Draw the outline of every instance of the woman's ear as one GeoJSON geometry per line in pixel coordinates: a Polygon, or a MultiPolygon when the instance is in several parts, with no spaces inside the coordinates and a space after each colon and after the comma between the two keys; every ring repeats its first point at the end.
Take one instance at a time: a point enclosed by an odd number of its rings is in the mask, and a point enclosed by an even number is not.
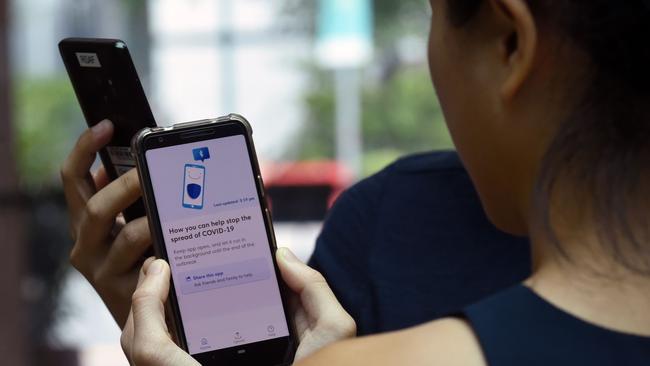
{"type": "Polygon", "coordinates": [[[533,67],[538,45],[537,27],[529,6],[525,0],[490,0],[490,4],[500,26],[499,42],[501,58],[505,71],[501,86],[501,96],[505,99],[512,99],[519,91],[526,80],[530,75],[533,67]]]}

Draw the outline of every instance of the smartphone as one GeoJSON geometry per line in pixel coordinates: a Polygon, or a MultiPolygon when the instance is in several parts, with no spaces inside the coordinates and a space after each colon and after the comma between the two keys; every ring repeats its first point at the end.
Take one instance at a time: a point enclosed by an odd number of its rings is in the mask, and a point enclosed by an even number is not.
{"type": "MultiPolygon", "coordinates": [[[[111,39],[66,38],[59,43],[59,50],[87,124],[91,127],[105,119],[111,120],[114,125],[114,136],[105,148],[100,151],[99,155],[109,177],[112,181],[136,166],[129,145],[133,136],[143,128],[156,126],[148,101],[127,47],[124,41],[111,39]]],[[[140,200],[124,211],[125,220],[129,221],[145,215],[144,203],[140,200]]]]}
{"type": "Polygon", "coordinates": [[[292,320],[287,312],[287,291],[280,277],[274,255],[276,246],[272,223],[253,143],[250,125],[243,117],[234,114],[216,119],[179,124],[169,127],[147,128],[135,136],[133,144],[156,254],[170,263],[172,278],[169,304],[179,345],[203,365],[290,365],[297,345],[292,320]]]}

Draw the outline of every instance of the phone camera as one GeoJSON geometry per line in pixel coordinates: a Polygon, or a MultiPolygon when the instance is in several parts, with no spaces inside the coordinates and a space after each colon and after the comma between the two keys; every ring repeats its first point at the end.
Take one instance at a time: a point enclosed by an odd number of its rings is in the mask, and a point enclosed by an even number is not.
{"type": "Polygon", "coordinates": [[[164,142],[164,138],[163,137],[159,137],[158,140],[159,143],[163,143],[164,142]]]}

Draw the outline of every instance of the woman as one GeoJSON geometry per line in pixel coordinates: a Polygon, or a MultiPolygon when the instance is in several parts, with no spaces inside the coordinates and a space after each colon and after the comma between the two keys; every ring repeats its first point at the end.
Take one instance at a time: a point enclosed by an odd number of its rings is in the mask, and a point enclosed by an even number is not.
{"type": "MultiPolygon", "coordinates": [[[[430,0],[433,11],[429,55],[431,72],[452,136],[476,186],[488,216],[500,228],[511,233],[530,235],[533,247],[534,274],[524,283],[476,304],[454,316],[395,333],[341,341],[311,353],[313,349],[350,334],[342,331],[300,354],[299,365],[361,364],[384,365],[543,365],[603,364],[650,365],[650,194],[650,95],[647,86],[650,82],[650,52],[645,44],[650,30],[650,0],[613,1],[609,0],[430,0]]],[[[165,328],[163,306],[169,287],[169,267],[159,259],[144,265],[123,338],[126,353],[137,364],[180,365],[196,363],[171,342],[165,328]]],[[[284,273],[297,274],[302,267],[283,250],[278,254],[284,273]]],[[[321,314],[307,311],[313,318],[309,324],[319,324],[321,314]]],[[[313,339],[319,335],[327,327],[313,330],[313,339]]]]}

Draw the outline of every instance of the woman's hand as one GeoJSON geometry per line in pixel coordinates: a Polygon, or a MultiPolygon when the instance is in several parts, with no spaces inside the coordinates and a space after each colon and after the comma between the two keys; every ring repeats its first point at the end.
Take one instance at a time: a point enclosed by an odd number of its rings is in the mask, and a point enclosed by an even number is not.
{"type": "MultiPolygon", "coordinates": [[[[168,366],[197,365],[199,364],[173,342],[166,325],[164,307],[169,291],[170,271],[167,263],[161,260],[148,260],[143,266],[137,288],[133,295],[132,309],[121,339],[122,346],[130,362],[136,365],[151,365],[168,366]]],[[[337,341],[352,337],[356,334],[356,324],[338,302],[321,274],[299,261],[288,249],[280,248],[276,255],[278,264],[283,278],[293,293],[292,308],[300,342],[296,355],[296,361],[325,346],[337,341]]]]}
{"type": "Polygon", "coordinates": [[[121,337],[121,345],[131,365],[146,366],[176,366],[201,365],[175,344],[168,329],[165,318],[165,304],[168,297],[170,286],[170,268],[165,260],[150,258],[143,264],[139,277],[137,287],[132,297],[132,307],[121,337]]]}
{"type": "Polygon", "coordinates": [[[71,264],[83,274],[99,294],[121,328],[125,324],[130,308],[132,295],[137,283],[140,259],[151,244],[151,237],[146,217],[140,218],[126,224],[119,213],[140,198],[141,193],[138,175],[134,169],[110,183],[103,166],[93,175],[89,171],[99,150],[109,142],[113,133],[113,125],[108,121],[103,121],[82,134],[60,170],[71,223],[71,234],[75,243],[70,255],[71,264]]]}
{"type": "Polygon", "coordinates": [[[291,300],[292,313],[300,342],[295,359],[299,360],[320,349],[330,344],[356,335],[356,324],[354,320],[344,309],[338,301],[324,278],[320,273],[303,263],[287,248],[279,248],[276,254],[277,260],[283,279],[293,293],[291,300]]]}

